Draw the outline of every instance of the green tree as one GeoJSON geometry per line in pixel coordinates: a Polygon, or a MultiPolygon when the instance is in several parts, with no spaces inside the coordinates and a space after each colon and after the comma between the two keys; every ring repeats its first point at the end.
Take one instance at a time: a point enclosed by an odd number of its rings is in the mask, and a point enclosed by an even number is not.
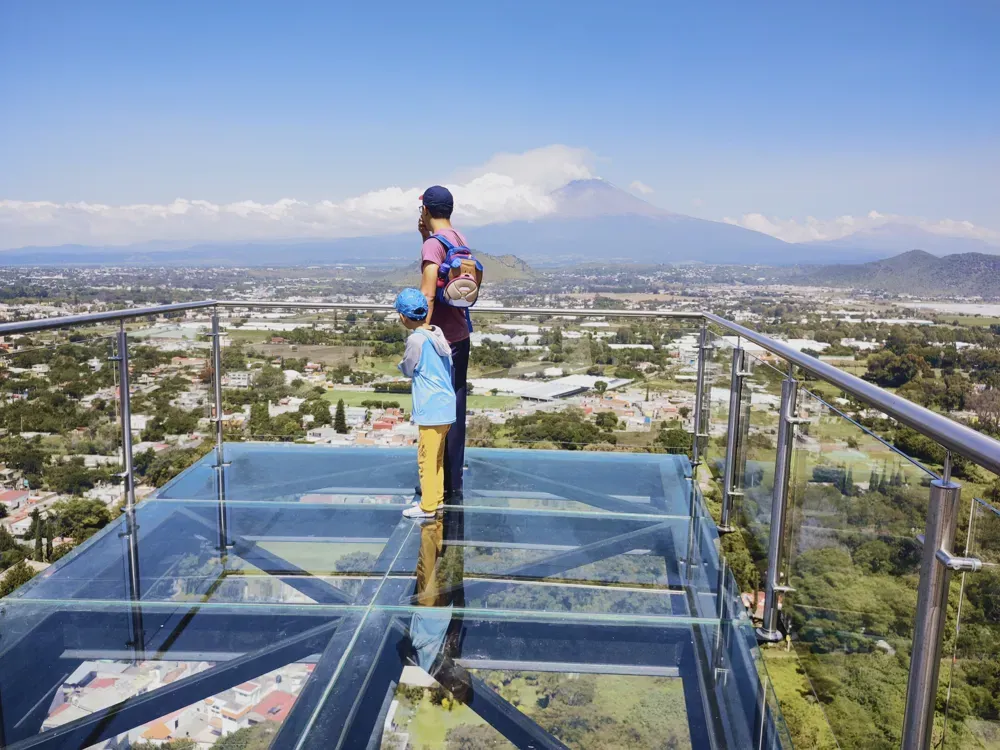
{"type": "Polygon", "coordinates": [[[309,401],[304,402],[299,411],[303,415],[311,415],[313,418],[313,426],[329,425],[332,421],[329,402],[323,399],[314,399],[309,401]]]}
{"type": "Polygon", "coordinates": [[[547,444],[567,450],[577,450],[589,444],[602,442],[615,443],[616,437],[600,430],[594,423],[586,419],[582,410],[575,408],[568,408],[561,412],[549,413],[537,413],[509,419],[506,424],[506,428],[514,441],[539,445],[547,444]]]}
{"type": "Polygon", "coordinates": [[[60,494],[81,495],[87,490],[94,487],[98,479],[103,478],[107,474],[107,470],[93,470],[86,468],[83,458],[75,457],[69,461],[56,463],[48,466],[45,472],[45,480],[50,489],[60,494]]]}
{"type": "Polygon", "coordinates": [[[593,389],[600,395],[604,396],[603,395],[606,391],[608,387],[608,383],[604,381],[599,380],[594,383],[593,389]]]}
{"type": "Polygon", "coordinates": [[[685,452],[691,450],[692,444],[692,435],[685,430],[676,422],[671,422],[663,425],[660,430],[655,441],[658,446],[668,450],[685,452]]]}
{"type": "Polygon", "coordinates": [[[221,738],[212,746],[214,750],[268,750],[277,732],[278,726],[272,722],[265,722],[236,731],[221,738]]]}
{"type": "Polygon", "coordinates": [[[9,569],[0,581],[0,597],[4,597],[9,595],[22,585],[28,582],[34,575],[34,571],[22,560],[9,569]]]}
{"type": "Polygon", "coordinates": [[[285,386],[285,380],[283,372],[279,369],[271,366],[264,366],[256,375],[254,382],[254,387],[261,390],[280,389],[285,386]]]}
{"type": "Polygon", "coordinates": [[[142,742],[130,745],[130,750],[197,750],[197,744],[192,740],[186,738],[171,741],[164,744],[155,744],[148,742],[142,742]]]}
{"type": "Polygon", "coordinates": [[[250,434],[254,436],[263,436],[271,433],[271,427],[267,403],[256,403],[251,406],[250,417],[248,421],[250,434]]]}
{"type": "Polygon", "coordinates": [[[44,561],[44,555],[42,531],[42,523],[39,510],[37,508],[32,511],[32,522],[34,526],[34,559],[39,562],[44,561]]]}
{"type": "Polygon", "coordinates": [[[618,425],[618,418],[613,412],[608,411],[604,412],[599,412],[595,417],[595,423],[600,428],[607,431],[613,431],[618,425]]]}
{"type": "Polygon", "coordinates": [[[338,434],[346,434],[348,431],[346,416],[345,405],[343,399],[340,399],[337,404],[335,417],[334,418],[334,428],[338,434]]]}
{"type": "Polygon", "coordinates": [[[78,544],[91,536],[110,522],[111,518],[108,508],[101,501],[75,498],[69,500],[57,502],[52,507],[53,512],[59,516],[63,534],[72,537],[78,544]]]}
{"type": "Polygon", "coordinates": [[[864,377],[882,387],[900,387],[922,374],[933,377],[933,373],[925,360],[917,355],[910,353],[900,356],[894,354],[890,351],[883,351],[869,356],[867,371],[864,377]]]}

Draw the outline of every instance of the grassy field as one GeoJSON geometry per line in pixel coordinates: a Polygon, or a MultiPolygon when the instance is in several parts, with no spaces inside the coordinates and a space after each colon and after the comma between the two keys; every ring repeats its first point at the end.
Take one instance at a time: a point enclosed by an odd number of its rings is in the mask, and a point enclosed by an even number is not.
{"type": "MultiPolygon", "coordinates": [[[[428,693],[411,712],[406,707],[397,716],[397,720],[411,736],[411,740],[417,750],[441,748],[445,747],[447,733],[450,729],[465,725],[471,726],[487,724],[472,709],[457,701],[450,710],[432,704],[428,693]]],[[[502,743],[502,737],[497,733],[497,740],[502,743]]]]}
{"type": "MultiPolygon", "coordinates": [[[[384,401],[395,401],[399,403],[401,408],[408,412],[412,411],[412,398],[410,394],[376,393],[372,391],[346,390],[335,389],[324,394],[324,398],[334,403],[343,399],[346,406],[361,406],[362,402],[371,400],[384,401]]],[[[520,399],[510,396],[498,396],[474,394],[468,397],[468,408],[473,409],[503,409],[516,407],[520,403],[520,399]]]]}
{"type": "Polygon", "coordinates": [[[1000,317],[982,316],[966,316],[944,315],[939,319],[944,323],[959,326],[965,326],[988,327],[994,325],[1000,325],[1000,317]]]}
{"type": "Polygon", "coordinates": [[[763,652],[767,673],[773,684],[775,694],[779,697],[781,710],[792,736],[801,746],[820,750],[832,750],[838,747],[836,740],[819,703],[814,696],[805,673],[801,667],[794,651],[785,651],[783,645],[775,648],[764,648],[763,652]]]}

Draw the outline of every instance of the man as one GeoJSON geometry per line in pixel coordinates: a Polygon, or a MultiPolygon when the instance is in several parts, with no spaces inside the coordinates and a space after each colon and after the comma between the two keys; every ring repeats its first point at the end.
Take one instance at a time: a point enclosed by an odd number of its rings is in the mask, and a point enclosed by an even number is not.
{"type": "Polygon", "coordinates": [[[453,384],[456,397],[456,420],[446,438],[444,471],[445,471],[445,499],[460,497],[463,490],[463,473],[466,427],[467,375],[470,352],[470,332],[465,310],[436,301],[438,273],[439,266],[444,262],[447,251],[443,244],[431,236],[437,234],[442,235],[453,244],[467,246],[465,238],[450,224],[454,203],[452,193],[446,187],[434,186],[427,189],[420,198],[421,202],[418,227],[423,243],[421,252],[422,264],[421,291],[428,300],[430,324],[441,329],[451,347],[453,364],[453,384]]]}

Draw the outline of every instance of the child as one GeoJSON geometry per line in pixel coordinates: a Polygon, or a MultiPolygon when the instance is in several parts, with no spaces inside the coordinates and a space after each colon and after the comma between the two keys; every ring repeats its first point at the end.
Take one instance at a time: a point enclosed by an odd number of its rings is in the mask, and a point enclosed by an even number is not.
{"type": "Polygon", "coordinates": [[[403,290],[396,298],[394,307],[399,314],[401,323],[411,332],[406,342],[404,357],[398,366],[403,375],[412,379],[412,419],[419,426],[418,467],[421,489],[420,502],[405,509],[402,515],[415,519],[433,518],[444,503],[444,466],[445,438],[451,426],[456,420],[456,397],[452,382],[452,368],[451,347],[440,329],[428,324],[428,301],[419,289],[409,288],[403,290]]]}

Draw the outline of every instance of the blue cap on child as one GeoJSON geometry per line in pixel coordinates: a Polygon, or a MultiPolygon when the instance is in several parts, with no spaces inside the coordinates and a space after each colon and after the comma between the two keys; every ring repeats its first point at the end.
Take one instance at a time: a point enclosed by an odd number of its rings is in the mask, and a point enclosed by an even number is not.
{"type": "Polygon", "coordinates": [[[395,300],[394,307],[398,313],[411,320],[423,320],[427,317],[428,309],[428,303],[426,298],[420,290],[413,288],[406,288],[399,293],[395,300]]]}

